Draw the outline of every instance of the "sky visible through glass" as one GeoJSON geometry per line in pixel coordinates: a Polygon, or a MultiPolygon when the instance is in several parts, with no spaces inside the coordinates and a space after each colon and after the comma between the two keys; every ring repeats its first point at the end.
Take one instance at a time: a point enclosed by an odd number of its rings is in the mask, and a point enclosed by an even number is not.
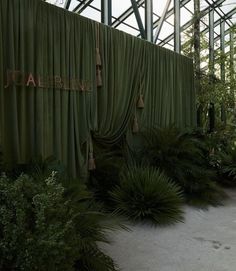
{"type": "MultiPolygon", "coordinates": [[[[79,15],[81,15],[100,22],[101,20],[101,0],[93,0],[89,6],[79,15]]],[[[134,14],[132,14],[120,24],[117,28],[118,29],[133,35],[138,36],[139,32],[137,22],[134,14]]],[[[112,0],[112,22],[130,7],[131,7],[131,0],[112,0]]],[[[174,32],[174,14],[168,18],[168,19],[164,21],[162,28],[157,41],[157,44],[166,39],[170,35],[174,32]]],[[[221,6],[217,8],[214,14],[214,19],[215,21],[219,20],[220,16],[227,13],[232,10],[236,8],[236,0],[225,0],[221,6]]],[[[190,0],[185,6],[181,8],[181,12],[180,16],[181,20],[181,26],[190,21],[193,16],[194,5],[194,1],[190,0]]],[[[168,0],[153,0],[153,21],[156,21],[162,14],[165,8],[166,4],[168,0]]],[[[201,6],[201,11],[207,8],[211,4],[217,1],[209,0],[200,0],[201,6]]],[[[51,3],[63,8],[65,5],[66,0],[47,0],[47,2],[51,3]]],[[[208,27],[209,22],[207,14],[201,21],[201,31],[208,27]]],[[[72,0],[69,9],[71,12],[81,2],[78,0],[72,0]]],[[[236,24],[236,13],[229,19],[230,23],[226,25],[226,31],[230,24],[236,24]]],[[[163,46],[172,50],[174,41],[172,40],[163,46]]],[[[139,10],[143,23],[144,21],[144,8],[140,6],[139,10]]],[[[215,36],[220,35],[220,25],[215,27],[215,36]]],[[[172,0],[168,9],[169,11],[173,6],[174,0],[172,0]]],[[[229,39],[229,35],[226,36],[226,40],[229,39]]],[[[215,46],[218,46],[217,42],[215,46]]],[[[182,37],[184,34],[182,32],[182,37]]]]}

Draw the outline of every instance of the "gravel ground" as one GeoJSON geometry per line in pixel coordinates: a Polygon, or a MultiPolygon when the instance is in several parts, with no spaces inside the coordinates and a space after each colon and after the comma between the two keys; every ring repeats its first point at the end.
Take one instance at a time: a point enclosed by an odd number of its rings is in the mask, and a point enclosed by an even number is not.
{"type": "Polygon", "coordinates": [[[185,222],[172,226],[155,228],[147,225],[134,225],[130,226],[131,232],[119,231],[111,234],[112,245],[103,245],[103,249],[117,262],[122,271],[236,271],[236,190],[228,192],[230,198],[226,201],[224,205],[216,208],[211,207],[207,210],[200,210],[189,207],[185,207],[185,222]]]}

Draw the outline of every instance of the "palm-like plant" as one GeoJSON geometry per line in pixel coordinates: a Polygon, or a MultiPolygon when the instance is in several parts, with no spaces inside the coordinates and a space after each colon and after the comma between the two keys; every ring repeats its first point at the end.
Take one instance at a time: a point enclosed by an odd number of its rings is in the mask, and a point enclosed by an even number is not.
{"type": "Polygon", "coordinates": [[[235,147],[228,146],[224,151],[219,152],[217,156],[218,158],[219,163],[218,167],[220,175],[224,179],[225,183],[232,185],[235,185],[236,183],[236,151],[235,147]]]}
{"type": "Polygon", "coordinates": [[[65,191],[65,198],[69,200],[72,209],[76,215],[74,218],[76,232],[80,237],[80,243],[78,244],[79,254],[75,266],[75,270],[84,271],[92,270],[95,271],[116,271],[118,268],[113,259],[104,253],[100,248],[98,244],[101,243],[109,243],[109,239],[107,236],[108,231],[113,231],[121,228],[127,230],[121,221],[121,219],[111,214],[104,212],[103,206],[95,201],[92,192],[88,191],[85,185],[81,184],[79,180],[69,180],[67,183],[67,188],[65,191]]]}
{"type": "Polygon", "coordinates": [[[208,162],[206,158],[208,151],[203,141],[198,139],[197,136],[187,132],[181,132],[177,129],[173,127],[165,128],[160,128],[156,127],[144,133],[144,140],[145,144],[144,151],[141,152],[140,156],[152,166],[159,168],[165,172],[171,179],[182,187],[189,201],[197,197],[199,202],[213,205],[218,204],[223,193],[222,192],[215,182],[216,175],[215,171],[208,167],[208,162]]]}
{"type": "Polygon", "coordinates": [[[134,166],[127,169],[127,171],[123,172],[122,177],[121,184],[114,189],[111,193],[111,195],[116,205],[116,213],[126,216],[135,221],[148,221],[154,224],[171,224],[183,220],[183,212],[181,208],[183,200],[182,194],[180,188],[175,184],[163,173],[155,168],[134,166]]]}

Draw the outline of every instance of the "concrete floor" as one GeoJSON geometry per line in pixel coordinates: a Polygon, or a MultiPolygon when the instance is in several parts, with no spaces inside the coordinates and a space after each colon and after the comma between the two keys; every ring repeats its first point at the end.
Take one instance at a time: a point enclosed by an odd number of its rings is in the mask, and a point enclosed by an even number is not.
{"type": "Polygon", "coordinates": [[[207,210],[200,210],[189,207],[185,207],[185,223],[180,223],[171,227],[156,228],[145,225],[135,225],[130,227],[131,232],[122,231],[116,232],[111,235],[112,245],[107,245],[102,248],[116,261],[122,271],[236,271],[236,191],[230,191],[230,197],[223,206],[215,208],[211,207],[207,210]]]}

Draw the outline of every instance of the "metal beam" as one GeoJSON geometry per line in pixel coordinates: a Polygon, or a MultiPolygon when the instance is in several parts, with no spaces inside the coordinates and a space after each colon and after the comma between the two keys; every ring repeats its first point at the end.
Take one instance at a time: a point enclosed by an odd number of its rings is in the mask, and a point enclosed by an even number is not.
{"type": "Polygon", "coordinates": [[[214,9],[211,9],[209,12],[209,67],[210,75],[214,76],[214,9]]]}
{"type": "Polygon", "coordinates": [[[145,0],[145,27],[146,37],[148,41],[152,42],[153,40],[153,0],[145,0]]]}
{"type": "MultiPolygon", "coordinates": [[[[160,17],[157,15],[157,14],[153,13],[158,17],[159,17],[155,22],[154,20],[153,27],[153,29],[157,28],[158,25],[160,21],[161,17],[160,17]]],[[[166,20],[171,16],[173,15],[175,11],[174,12],[174,8],[172,8],[167,12],[166,16],[166,20]]],[[[192,0],[182,0],[180,3],[180,8],[187,4],[187,3],[191,1],[192,0]]],[[[173,25],[168,22],[169,21],[166,21],[167,23],[173,26],[173,25]]],[[[139,38],[139,35],[138,36],[139,38]]]]}
{"type": "MultiPolygon", "coordinates": [[[[222,4],[225,0],[219,0],[214,2],[214,6],[213,4],[212,7],[208,7],[201,11],[201,17],[204,17],[207,13],[208,15],[209,10],[213,9],[211,8],[216,8],[222,4]]],[[[173,33],[167,37],[160,43],[158,44],[161,46],[165,45],[166,43],[172,41],[170,40],[174,39],[174,33],[173,33]]],[[[191,19],[191,20],[184,24],[181,28],[181,32],[182,32],[188,28],[193,24],[193,19],[191,19]]],[[[208,32],[208,28],[206,28],[200,33],[206,33],[208,32]]],[[[218,26],[216,25],[216,24],[218,21],[218,25],[220,24],[221,19],[215,22],[214,27],[218,26]]]]}
{"type": "MultiPolygon", "coordinates": [[[[174,14],[175,11],[174,8],[172,8],[167,12],[166,16],[166,20],[167,19],[174,14]]],[[[191,1],[192,0],[184,0],[180,1],[180,8],[182,7],[191,1]]],[[[159,25],[160,19],[159,19],[155,21],[154,24],[154,29],[159,25]]]]}
{"type": "MultiPolygon", "coordinates": [[[[214,41],[215,43],[221,39],[221,35],[218,35],[218,36],[214,38],[214,41]]],[[[225,29],[225,36],[229,34],[230,34],[230,29],[229,27],[226,31],[225,29]]],[[[227,44],[225,44],[225,47],[227,47],[227,44]]]]}
{"type": "Polygon", "coordinates": [[[194,0],[194,12],[193,23],[194,31],[193,35],[194,49],[194,60],[195,76],[196,80],[195,85],[195,89],[196,93],[199,93],[201,89],[200,80],[200,49],[201,51],[200,44],[200,0],[194,0]]]}
{"type": "MultiPolygon", "coordinates": [[[[133,8],[132,6],[129,8],[116,19],[114,21],[112,24],[112,27],[116,28],[117,27],[122,23],[123,23],[125,19],[126,19],[133,14],[133,8]]],[[[137,3],[138,8],[145,3],[145,0],[138,0],[137,3]]]]}
{"type": "Polygon", "coordinates": [[[131,0],[132,5],[134,14],[136,18],[137,23],[140,31],[141,37],[144,39],[146,39],[146,35],[142,20],[140,15],[137,3],[135,0],[131,0]]]}
{"type": "MultiPolygon", "coordinates": [[[[234,56],[235,52],[234,43],[234,33],[233,29],[234,28],[230,29],[230,82],[233,82],[234,80],[235,73],[234,62],[234,56]]],[[[232,97],[234,97],[234,92],[235,90],[233,84],[231,84],[230,89],[232,97]]]]}
{"type": "Polygon", "coordinates": [[[107,25],[111,25],[112,23],[112,5],[111,0],[101,0],[101,22],[107,25]]]}
{"type": "MultiPolygon", "coordinates": [[[[220,41],[221,35],[219,35],[215,37],[214,40],[215,43],[219,41],[220,41]]],[[[227,28],[229,29],[225,30],[225,36],[229,34],[230,34],[231,28],[227,28]]],[[[225,47],[227,47],[227,44],[225,44],[225,47]]]]}
{"type": "Polygon", "coordinates": [[[180,26],[180,1],[178,0],[174,0],[174,12],[175,10],[174,17],[174,50],[178,53],[182,52],[181,51],[181,43],[180,26]]]}
{"type": "MultiPolygon", "coordinates": [[[[219,17],[223,17],[225,14],[220,7],[219,5],[218,9],[224,14],[221,14],[217,9],[215,10],[216,12],[219,16],[219,17]]],[[[208,5],[210,6],[213,4],[211,3],[207,0],[205,0],[208,5]]],[[[230,23],[227,21],[226,22],[230,27],[232,23],[231,19],[230,21],[229,19],[230,23]]]]}
{"type": "MultiPolygon", "coordinates": [[[[214,28],[218,26],[219,25],[220,25],[222,19],[226,22],[230,17],[231,19],[231,15],[232,17],[236,12],[236,8],[233,9],[220,18],[216,21],[214,23],[214,28]]],[[[202,32],[202,33],[206,33],[208,32],[208,28],[205,28],[202,32]]]]}
{"type": "Polygon", "coordinates": [[[71,0],[66,0],[64,4],[64,8],[68,10],[70,6],[71,2],[71,0]]]}
{"type": "Polygon", "coordinates": [[[221,72],[221,78],[222,82],[225,82],[225,58],[224,60],[225,54],[225,22],[226,21],[222,20],[220,26],[220,42],[221,58],[221,68],[220,66],[221,72]]]}
{"type": "MultiPolygon", "coordinates": [[[[230,47],[229,50],[228,52],[226,52],[226,48],[229,48],[227,47],[233,46],[233,44],[230,43],[230,41],[229,39],[229,42],[226,42],[225,43],[225,57],[229,57],[230,59],[230,55],[232,51],[231,52],[230,47]]],[[[227,28],[229,29],[225,30],[224,35],[224,37],[228,35],[230,35],[230,33],[232,30],[232,28],[227,28]]],[[[221,34],[219,35],[218,36],[214,38],[214,42],[216,43],[221,40],[221,34]]],[[[221,47],[220,47],[216,49],[215,50],[215,55],[216,55],[218,50],[221,50],[221,47]]],[[[203,71],[203,69],[207,70],[208,68],[208,66],[204,66],[202,69],[203,71]]],[[[234,46],[234,52],[236,52],[236,47],[234,43],[234,46]]]]}
{"type": "Polygon", "coordinates": [[[80,13],[89,6],[92,1],[93,3],[93,0],[82,0],[73,10],[73,12],[78,13],[80,13]]]}
{"type": "Polygon", "coordinates": [[[160,33],[161,29],[163,25],[163,23],[166,17],[167,13],[168,10],[171,2],[171,0],[167,0],[166,4],[161,17],[159,21],[159,23],[154,36],[154,43],[156,43],[160,33]]]}
{"type": "MultiPolygon", "coordinates": [[[[139,31],[139,29],[125,22],[123,22],[124,25],[136,31],[139,31]]],[[[102,11],[98,8],[90,4],[88,6],[92,9],[97,10],[95,11],[100,12],[102,11]]],[[[112,15],[112,19],[115,19],[116,21],[117,18],[113,16],[112,15]]]]}
{"type": "MultiPolygon", "coordinates": [[[[215,44],[219,41],[221,40],[221,35],[222,34],[218,35],[214,38],[214,42],[215,44]]],[[[229,33],[230,35],[231,29],[232,28],[227,28],[229,29],[225,30],[224,36],[228,35],[229,33]]],[[[215,27],[219,25],[218,22],[222,20],[220,19],[215,22],[215,27]]],[[[226,43],[225,44],[225,48],[231,45],[226,43]]],[[[205,29],[204,28],[203,32],[206,33],[208,32],[204,30],[207,30],[205,29]]],[[[236,8],[234,12],[236,13],[236,8]]],[[[224,22],[226,21],[224,20],[223,20],[224,22]]],[[[232,12],[231,10],[230,13],[232,12]]]]}

